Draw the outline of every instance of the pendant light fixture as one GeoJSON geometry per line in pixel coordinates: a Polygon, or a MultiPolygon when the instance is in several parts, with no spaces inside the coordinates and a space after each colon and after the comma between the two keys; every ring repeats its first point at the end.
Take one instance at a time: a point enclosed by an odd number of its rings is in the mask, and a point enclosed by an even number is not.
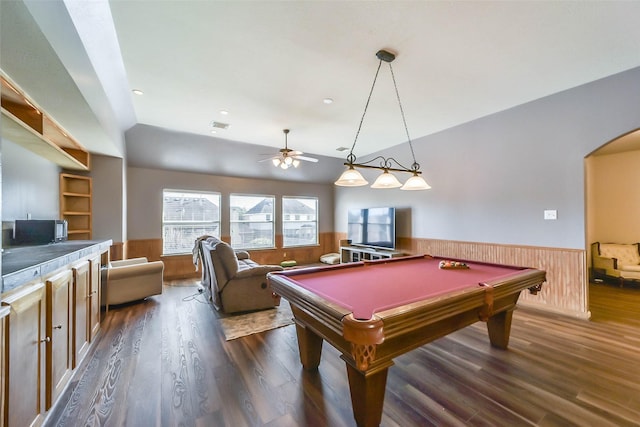
{"type": "Polygon", "coordinates": [[[334,184],[339,186],[354,187],[367,185],[368,182],[356,168],[376,169],[383,172],[370,187],[375,189],[396,188],[401,187],[401,190],[425,190],[431,188],[421,176],[420,165],[416,162],[415,155],[409,134],[391,63],[395,58],[394,54],[386,50],[380,50],[376,53],[379,63],[374,79],[356,134],[353,144],[344,164],[348,168],[334,184]],[[378,156],[368,162],[356,163],[356,157],[353,153],[371,98],[383,60],[388,63],[392,78],[397,99],[413,161],[410,168],[404,166],[392,157],[387,158],[378,156]],[[409,173],[413,175],[402,185],[398,180],[391,172],[409,173]],[[377,160],[379,162],[377,166],[373,165],[377,160]]]}

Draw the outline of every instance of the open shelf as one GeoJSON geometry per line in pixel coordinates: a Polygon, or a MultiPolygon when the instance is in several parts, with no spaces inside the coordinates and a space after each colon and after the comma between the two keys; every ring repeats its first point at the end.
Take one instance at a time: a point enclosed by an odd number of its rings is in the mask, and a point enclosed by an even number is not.
{"type": "Polygon", "coordinates": [[[385,259],[403,256],[403,253],[395,250],[387,250],[372,248],[361,246],[340,246],[340,257],[341,263],[357,262],[367,260],[374,260],[385,259]]]}
{"type": "Polygon", "coordinates": [[[76,175],[65,173],[60,173],[60,217],[68,222],[68,236],[69,240],[90,240],[92,237],[92,181],[91,177],[76,175]]]}
{"type": "Polygon", "coordinates": [[[87,150],[64,130],[50,117],[44,113],[20,90],[13,84],[3,77],[0,77],[0,101],[2,116],[2,136],[15,143],[57,164],[66,169],[88,171],[90,166],[90,156],[87,150]]]}

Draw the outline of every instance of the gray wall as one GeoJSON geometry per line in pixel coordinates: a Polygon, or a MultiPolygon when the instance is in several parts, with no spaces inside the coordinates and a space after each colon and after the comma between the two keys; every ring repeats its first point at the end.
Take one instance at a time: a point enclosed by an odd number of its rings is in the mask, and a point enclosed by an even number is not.
{"type": "MultiPolygon", "coordinates": [[[[417,192],[340,188],[336,189],[336,231],[346,232],[347,210],[351,207],[391,205],[411,209],[411,224],[402,228],[411,231],[411,237],[580,249],[585,249],[585,190],[584,157],[607,142],[640,126],[640,67],[632,70],[534,101],[415,141],[416,157],[432,190],[417,192]],[[544,209],[557,209],[557,221],[544,221],[543,216],[544,209]]],[[[410,158],[409,147],[405,144],[381,153],[404,160],[410,158]]]]}
{"type": "MultiPolygon", "coordinates": [[[[222,196],[222,236],[229,236],[229,194],[234,193],[265,195],[276,195],[276,212],[282,212],[279,200],[281,196],[313,196],[319,198],[319,232],[332,232],[334,228],[333,216],[334,208],[334,187],[329,184],[312,184],[259,179],[228,177],[165,170],[130,167],[127,170],[128,192],[128,212],[127,219],[129,240],[162,238],[162,189],[171,189],[220,192],[222,196]]],[[[281,234],[281,226],[276,221],[276,234],[281,234]]]]}
{"type": "Polygon", "coordinates": [[[27,219],[27,214],[31,214],[31,219],[59,219],[59,177],[60,167],[49,161],[5,139],[2,142],[2,222],[11,222],[17,219],[27,219]]]}
{"type": "Polygon", "coordinates": [[[123,242],[126,237],[126,188],[124,160],[120,158],[106,156],[95,155],[91,156],[91,175],[93,179],[92,215],[93,223],[93,239],[112,239],[114,243],[123,242]]]}

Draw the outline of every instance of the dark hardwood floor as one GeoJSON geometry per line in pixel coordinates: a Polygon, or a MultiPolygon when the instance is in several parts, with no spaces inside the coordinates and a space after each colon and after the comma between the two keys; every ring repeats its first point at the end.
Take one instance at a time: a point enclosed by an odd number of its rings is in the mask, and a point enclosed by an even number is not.
{"type": "MultiPolygon", "coordinates": [[[[325,343],[319,372],[305,372],[299,363],[294,325],[225,343],[216,315],[192,282],[169,283],[161,296],[110,310],[103,323],[102,337],[60,402],[51,412],[45,424],[55,426],[354,426],[345,367],[337,351],[325,343]]],[[[515,311],[509,349],[504,351],[490,347],[484,323],[478,323],[395,359],[395,365],[389,371],[382,426],[627,426],[640,425],[640,289],[624,289],[598,284],[591,289],[592,322],[525,309],[515,311]],[[621,291],[626,301],[620,302],[621,291]]]]}

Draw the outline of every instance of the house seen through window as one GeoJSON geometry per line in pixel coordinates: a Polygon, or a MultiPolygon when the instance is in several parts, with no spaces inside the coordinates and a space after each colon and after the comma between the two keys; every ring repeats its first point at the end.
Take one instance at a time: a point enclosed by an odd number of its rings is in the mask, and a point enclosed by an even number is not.
{"type": "Polygon", "coordinates": [[[265,196],[230,194],[230,222],[231,244],[234,248],[252,249],[267,248],[274,248],[275,244],[274,209],[275,197],[271,196],[265,196]]]}
{"type": "Polygon", "coordinates": [[[283,197],[282,201],[283,221],[283,247],[314,245],[318,244],[318,198],[283,197]]]}
{"type": "Polygon", "coordinates": [[[221,197],[219,193],[190,192],[177,190],[163,190],[163,216],[162,221],[163,255],[191,253],[196,238],[205,235],[220,237],[220,201],[221,197]]]}

